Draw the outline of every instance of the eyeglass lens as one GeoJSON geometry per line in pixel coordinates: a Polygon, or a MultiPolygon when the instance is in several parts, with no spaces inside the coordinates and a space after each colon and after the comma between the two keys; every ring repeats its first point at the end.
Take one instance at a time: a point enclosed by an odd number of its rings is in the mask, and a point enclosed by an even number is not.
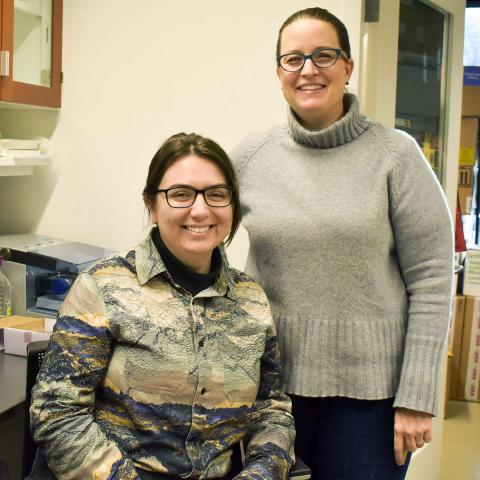
{"type": "MultiPolygon", "coordinates": [[[[310,57],[315,66],[319,68],[327,68],[335,64],[338,58],[338,52],[333,49],[321,49],[312,53],[310,57]]],[[[293,53],[291,54],[287,54],[280,57],[280,63],[283,68],[288,71],[296,71],[302,69],[307,57],[301,54],[293,53]]]]}
{"type": "Polygon", "coordinates": [[[203,194],[205,201],[209,206],[218,207],[224,207],[229,205],[232,198],[232,192],[228,187],[214,187],[208,188],[202,191],[191,188],[185,187],[172,188],[167,191],[167,200],[170,206],[175,207],[190,207],[195,201],[197,192],[203,194]]]}

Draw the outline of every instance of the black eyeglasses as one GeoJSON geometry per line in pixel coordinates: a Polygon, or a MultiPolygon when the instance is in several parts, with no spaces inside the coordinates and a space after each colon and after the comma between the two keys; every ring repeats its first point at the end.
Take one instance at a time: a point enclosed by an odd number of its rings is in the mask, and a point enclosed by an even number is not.
{"type": "Polygon", "coordinates": [[[277,65],[288,72],[295,72],[302,69],[307,59],[310,59],[315,66],[319,68],[328,68],[334,65],[341,55],[348,62],[348,58],[339,48],[319,48],[310,54],[306,55],[299,53],[289,53],[277,56],[277,65]]]}
{"type": "Polygon", "coordinates": [[[164,189],[157,189],[156,193],[165,193],[168,205],[173,208],[187,208],[193,206],[198,194],[202,194],[207,205],[211,207],[226,207],[231,204],[233,196],[233,188],[222,186],[214,186],[203,189],[197,189],[187,186],[180,186],[164,189]]]}

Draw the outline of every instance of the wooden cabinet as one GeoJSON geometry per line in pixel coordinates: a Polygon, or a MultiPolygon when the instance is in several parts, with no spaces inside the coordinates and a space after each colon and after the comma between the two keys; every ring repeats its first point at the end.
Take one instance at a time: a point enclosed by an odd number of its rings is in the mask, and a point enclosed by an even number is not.
{"type": "Polygon", "coordinates": [[[62,72],[61,67],[62,45],[62,18],[63,0],[0,0],[1,15],[0,34],[0,101],[18,104],[57,108],[61,107],[61,94],[62,72]]]}

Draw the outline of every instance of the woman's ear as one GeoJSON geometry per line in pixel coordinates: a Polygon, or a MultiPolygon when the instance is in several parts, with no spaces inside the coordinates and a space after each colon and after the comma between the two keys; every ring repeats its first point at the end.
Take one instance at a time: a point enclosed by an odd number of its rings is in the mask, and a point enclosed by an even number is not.
{"type": "Polygon", "coordinates": [[[152,205],[152,201],[151,200],[146,192],[143,192],[142,196],[144,203],[145,207],[149,210],[151,210],[152,205]]]}
{"type": "Polygon", "coordinates": [[[354,68],[354,63],[353,59],[349,59],[348,62],[345,62],[346,76],[346,83],[348,84],[354,68]]]}
{"type": "Polygon", "coordinates": [[[152,224],[156,224],[156,222],[154,216],[154,207],[151,200],[146,193],[143,193],[143,198],[144,204],[146,208],[148,211],[150,221],[152,224]]]}

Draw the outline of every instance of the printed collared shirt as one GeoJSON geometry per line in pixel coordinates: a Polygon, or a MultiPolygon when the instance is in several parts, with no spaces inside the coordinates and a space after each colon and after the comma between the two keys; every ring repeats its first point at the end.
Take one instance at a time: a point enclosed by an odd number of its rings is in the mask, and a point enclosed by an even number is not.
{"type": "Polygon", "coordinates": [[[213,286],[194,297],[173,282],[163,264],[150,236],[132,251],[103,260],[79,275],[61,308],[48,351],[32,395],[31,424],[33,434],[54,474],[60,479],[139,479],[135,467],[190,478],[222,478],[231,467],[231,447],[243,438],[247,447],[246,466],[237,479],[285,479],[292,462],[294,431],[289,398],[281,392],[280,363],[276,334],[265,293],[260,286],[243,273],[225,265],[213,286]]]}

